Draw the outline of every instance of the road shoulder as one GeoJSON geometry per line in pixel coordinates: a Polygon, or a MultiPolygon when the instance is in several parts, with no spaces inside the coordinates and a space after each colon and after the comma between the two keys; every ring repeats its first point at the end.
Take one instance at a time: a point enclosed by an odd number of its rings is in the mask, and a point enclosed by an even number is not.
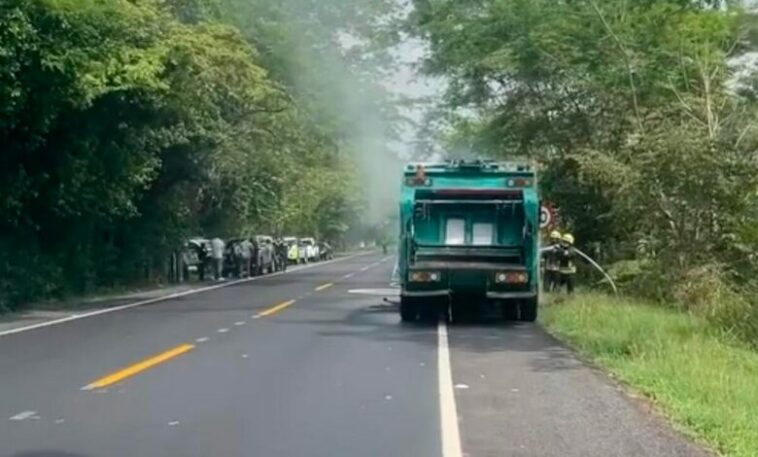
{"type": "Polygon", "coordinates": [[[286,271],[263,276],[216,282],[195,282],[155,288],[127,293],[104,296],[74,298],[58,303],[50,302],[33,305],[22,311],[0,315],[0,337],[38,328],[97,315],[155,303],[244,283],[330,264],[346,260],[363,255],[368,255],[372,251],[361,251],[359,252],[337,256],[332,260],[293,267],[286,271]]]}
{"type": "Polygon", "coordinates": [[[483,457],[506,455],[520,457],[555,457],[658,456],[705,457],[710,455],[676,432],[658,416],[646,413],[613,381],[585,364],[572,352],[536,325],[452,326],[449,333],[454,381],[459,411],[464,455],[483,457]]]}

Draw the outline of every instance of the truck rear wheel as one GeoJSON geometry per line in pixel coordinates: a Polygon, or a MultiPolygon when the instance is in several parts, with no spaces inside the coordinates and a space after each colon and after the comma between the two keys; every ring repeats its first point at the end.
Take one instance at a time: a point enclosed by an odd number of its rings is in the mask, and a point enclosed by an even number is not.
{"type": "Polygon", "coordinates": [[[538,298],[533,298],[531,299],[527,299],[522,301],[519,306],[520,310],[520,321],[527,322],[532,322],[536,321],[538,313],[538,298]]]}
{"type": "Polygon", "coordinates": [[[415,322],[418,316],[418,306],[416,302],[412,299],[407,297],[401,297],[400,310],[401,320],[404,322],[415,322]]]}

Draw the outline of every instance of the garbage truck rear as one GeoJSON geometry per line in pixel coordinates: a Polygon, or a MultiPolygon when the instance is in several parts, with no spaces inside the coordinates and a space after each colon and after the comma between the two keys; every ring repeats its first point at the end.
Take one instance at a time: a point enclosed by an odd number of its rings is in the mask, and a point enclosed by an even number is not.
{"type": "Polygon", "coordinates": [[[540,206],[536,173],[532,165],[525,163],[499,163],[487,161],[449,161],[435,164],[411,164],[406,167],[402,187],[400,210],[400,238],[398,268],[401,290],[400,314],[403,321],[411,321],[442,312],[455,321],[489,310],[499,310],[504,318],[511,320],[533,321],[537,318],[539,282],[539,220],[540,206]]]}

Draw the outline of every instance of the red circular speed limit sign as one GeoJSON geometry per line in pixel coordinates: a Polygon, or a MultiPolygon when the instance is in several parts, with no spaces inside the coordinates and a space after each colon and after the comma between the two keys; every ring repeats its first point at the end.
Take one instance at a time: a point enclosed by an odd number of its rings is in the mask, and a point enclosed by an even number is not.
{"type": "Polygon", "coordinates": [[[542,205],[540,209],[540,228],[544,229],[548,228],[552,226],[555,220],[554,209],[550,206],[546,205],[542,205]]]}

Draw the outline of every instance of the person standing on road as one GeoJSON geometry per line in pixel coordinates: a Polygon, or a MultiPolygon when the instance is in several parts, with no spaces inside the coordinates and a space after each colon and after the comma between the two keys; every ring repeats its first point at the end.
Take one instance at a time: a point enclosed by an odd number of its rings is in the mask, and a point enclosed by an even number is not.
{"type": "Polygon", "coordinates": [[[242,241],[235,241],[231,247],[231,252],[233,256],[234,275],[238,279],[243,277],[245,266],[244,252],[245,250],[242,244],[242,241]]]}
{"type": "Polygon", "coordinates": [[[574,247],[575,239],[570,233],[567,233],[562,236],[562,242],[558,252],[560,283],[558,287],[559,290],[565,285],[568,294],[572,294],[574,290],[574,279],[577,271],[576,268],[575,259],[576,255],[574,247]]]}
{"type": "Polygon", "coordinates": [[[223,265],[225,244],[224,241],[217,237],[211,240],[211,256],[213,261],[214,271],[214,278],[217,280],[222,280],[223,265]]]}
{"type": "Polygon", "coordinates": [[[275,245],[275,249],[277,253],[277,257],[279,264],[279,271],[286,271],[287,267],[288,259],[288,247],[282,238],[278,238],[275,245]]]}
{"type": "Polygon", "coordinates": [[[558,289],[560,285],[560,270],[559,259],[562,239],[560,231],[555,230],[550,233],[550,246],[543,252],[544,264],[544,292],[552,292],[558,289]]]}
{"type": "Polygon", "coordinates": [[[248,239],[246,238],[240,242],[241,252],[241,256],[243,267],[243,273],[246,278],[252,276],[252,262],[254,251],[254,244],[248,239]]]}
{"type": "Polygon", "coordinates": [[[204,281],[209,262],[211,261],[210,256],[210,242],[206,240],[201,240],[196,246],[198,257],[198,277],[200,281],[204,281]]]}

